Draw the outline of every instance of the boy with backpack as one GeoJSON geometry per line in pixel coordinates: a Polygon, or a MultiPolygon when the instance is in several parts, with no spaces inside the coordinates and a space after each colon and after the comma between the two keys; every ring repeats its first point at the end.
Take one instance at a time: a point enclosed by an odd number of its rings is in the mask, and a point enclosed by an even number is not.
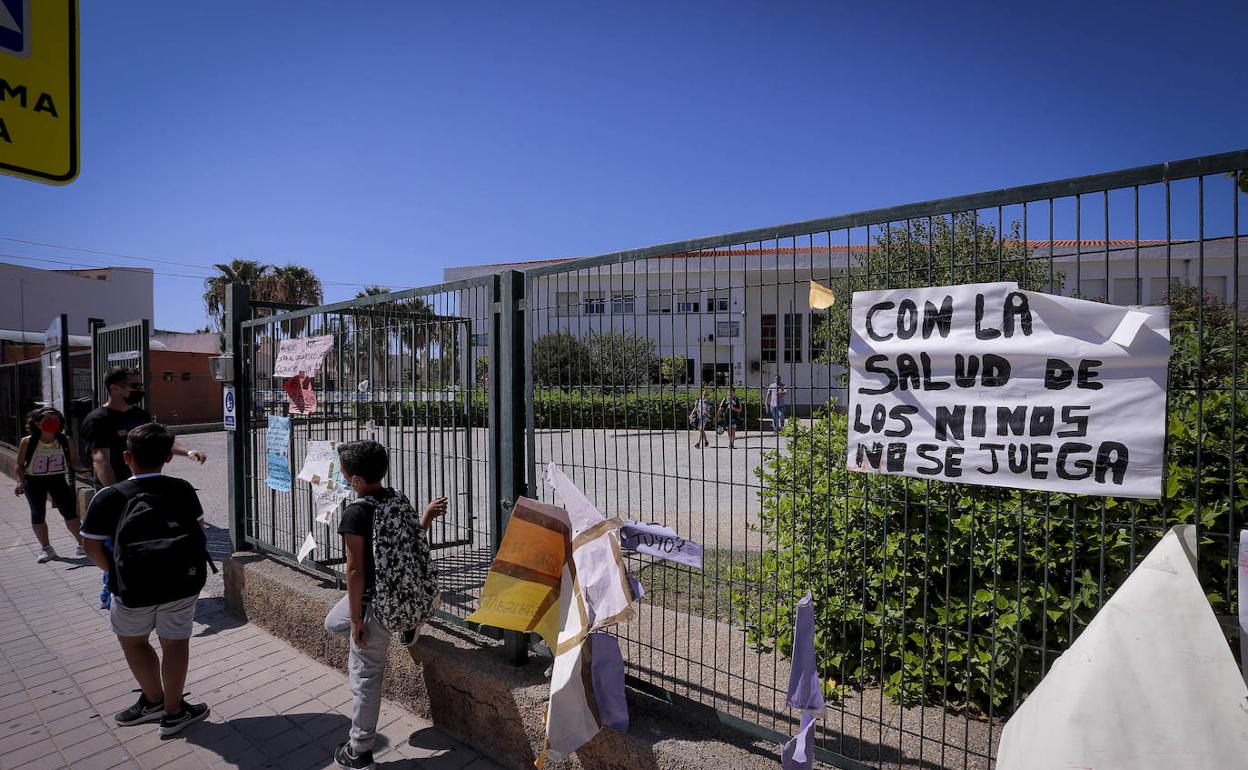
{"type": "Polygon", "coordinates": [[[329,633],[350,636],[349,685],[353,695],[352,724],[348,740],[337,747],[334,759],[339,766],[359,770],[373,767],[373,754],[390,633],[400,633],[400,643],[410,648],[418,638],[421,628],[440,604],[436,573],[431,563],[429,541],[424,533],[435,519],[447,513],[447,498],[434,499],[419,516],[403,493],[381,484],[389,468],[386,448],[374,441],[353,441],[338,446],[339,466],[343,477],[359,497],[344,509],[338,530],[345,542],[347,594],[329,611],[324,624],[329,633]]]}
{"type": "Polygon", "coordinates": [[[162,737],[174,736],[209,715],[208,705],[187,703],[182,697],[189,661],[189,646],[198,595],[204,586],[211,563],[202,521],[203,512],[194,488],[186,481],[162,475],[161,469],[173,457],[174,437],[163,425],[148,422],[129,431],[123,457],[133,476],[99,491],[89,505],[81,530],[87,554],[95,565],[107,572],[112,601],[109,621],[141,690],[138,702],[113,717],[122,726],[160,721],[159,732],[162,737]],[[155,629],[164,657],[160,661],[148,638],[155,629]],[[111,537],[113,546],[111,552],[103,544],[111,537]]]}

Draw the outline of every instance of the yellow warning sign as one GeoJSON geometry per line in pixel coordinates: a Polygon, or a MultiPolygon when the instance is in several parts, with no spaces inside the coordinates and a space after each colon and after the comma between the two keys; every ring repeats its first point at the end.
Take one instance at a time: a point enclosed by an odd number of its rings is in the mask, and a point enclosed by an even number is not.
{"type": "Polygon", "coordinates": [[[78,48],[78,0],[0,0],[0,172],[48,183],[63,184],[75,179],[79,169],[78,48]]]}

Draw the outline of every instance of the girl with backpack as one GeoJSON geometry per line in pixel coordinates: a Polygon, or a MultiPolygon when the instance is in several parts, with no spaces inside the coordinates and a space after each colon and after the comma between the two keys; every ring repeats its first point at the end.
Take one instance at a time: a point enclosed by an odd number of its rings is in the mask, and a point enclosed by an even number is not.
{"type": "Polygon", "coordinates": [[[57,555],[50,543],[48,529],[45,519],[49,495],[62,516],[66,527],[77,542],[76,556],[84,556],[74,495],[68,480],[70,469],[86,472],[79,462],[77,451],[64,432],[65,418],[59,411],[50,407],[40,407],[29,413],[26,420],[26,435],[22,438],[17,451],[17,467],[22,469],[22,477],[14,491],[16,495],[25,494],[30,508],[32,529],[40,545],[38,563],[46,563],[57,555]]]}

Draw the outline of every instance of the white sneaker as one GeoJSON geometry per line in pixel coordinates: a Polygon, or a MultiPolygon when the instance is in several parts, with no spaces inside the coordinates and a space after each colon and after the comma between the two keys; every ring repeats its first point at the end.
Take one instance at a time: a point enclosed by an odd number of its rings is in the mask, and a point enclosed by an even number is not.
{"type": "Polygon", "coordinates": [[[82,557],[86,556],[86,551],[81,543],[76,546],[75,555],[78,557],[82,557]]]}
{"type": "Polygon", "coordinates": [[[37,559],[37,563],[46,563],[56,556],[54,549],[50,546],[42,548],[37,559]]]}

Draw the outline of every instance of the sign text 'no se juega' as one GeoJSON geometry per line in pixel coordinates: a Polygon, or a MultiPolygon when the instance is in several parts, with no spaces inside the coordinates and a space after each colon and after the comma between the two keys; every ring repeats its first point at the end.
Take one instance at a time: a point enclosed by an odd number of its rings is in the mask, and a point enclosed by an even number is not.
{"type": "Polygon", "coordinates": [[[847,463],[850,469],[975,484],[1130,497],[1158,497],[1161,491],[1165,424],[1165,388],[1169,351],[1168,307],[1129,308],[1021,290],[1012,282],[854,293],[849,361],[851,369],[847,463]]]}

